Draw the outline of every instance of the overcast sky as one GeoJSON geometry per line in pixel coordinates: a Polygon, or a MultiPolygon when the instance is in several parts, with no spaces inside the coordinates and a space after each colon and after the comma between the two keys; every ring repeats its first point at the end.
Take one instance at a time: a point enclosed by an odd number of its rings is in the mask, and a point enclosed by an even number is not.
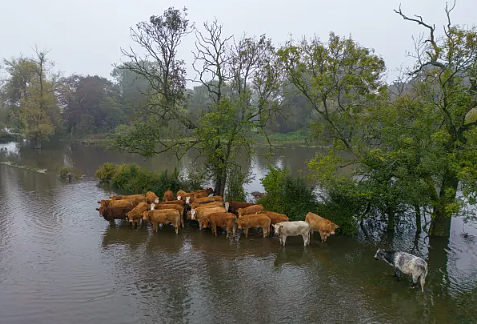
{"type": "MultiPolygon", "coordinates": [[[[190,20],[200,27],[204,21],[210,21],[216,18],[222,23],[226,34],[240,36],[244,33],[257,36],[264,33],[278,45],[282,44],[292,36],[296,38],[316,36],[326,40],[330,31],[343,36],[351,36],[362,45],[373,49],[385,59],[391,80],[396,74],[395,70],[400,66],[412,64],[412,60],[406,57],[406,52],[413,49],[412,35],[417,36],[425,30],[413,23],[405,21],[392,11],[399,6],[399,0],[259,0],[176,0],[172,1],[150,0],[0,0],[0,57],[9,59],[20,54],[31,55],[35,44],[51,50],[49,57],[56,62],[56,69],[67,75],[74,73],[89,75],[97,74],[109,78],[113,63],[118,63],[121,59],[120,48],[132,45],[129,28],[138,22],[147,20],[152,15],[159,15],[171,5],[177,8],[188,7],[190,20]]],[[[436,24],[439,34],[446,19],[444,9],[446,0],[401,0],[403,12],[409,15],[421,14],[427,22],[436,24]]],[[[477,24],[477,0],[458,0],[452,16],[454,23],[470,26],[477,24]]],[[[191,68],[194,36],[190,35],[182,44],[180,56],[187,60],[188,77],[193,78],[194,74],[191,68]]]]}

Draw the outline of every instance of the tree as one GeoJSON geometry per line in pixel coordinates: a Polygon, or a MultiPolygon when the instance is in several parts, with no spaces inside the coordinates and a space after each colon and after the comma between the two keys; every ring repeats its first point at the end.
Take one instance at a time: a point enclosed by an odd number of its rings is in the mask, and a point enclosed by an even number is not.
{"type": "Polygon", "coordinates": [[[452,24],[451,13],[455,6],[450,8],[446,6],[445,11],[449,22],[444,28],[443,38],[436,37],[436,27],[425,22],[421,16],[407,17],[400,8],[396,12],[404,19],[418,24],[428,31],[428,36],[419,40],[416,45],[416,67],[411,73],[413,77],[414,103],[425,115],[420,121],[429,121],[425,125],[429,130],[426,143],[430,143],[419,158],[420,165],[424,165],[420,174],[421,181],[428,183],[428,194],[431,198],[432,206],[430,233],[436,236],[450,236],[451,216],[461,211],[467,201],[457,197],[457,191],[460,183],[465,187],[464,196],[475,195],[475,174],[471,170],[477,168],[477,156],[475,152],[475,138],[477,121],[469,121],[468,116],[477,104],[476,68],[477,64],[477,31],[475,27],[468,30],[452,24]],[[433,161],[432,165],[425,165],[429,157],[433,161]]]}
{"type": "Polygon", "coordinates": [[[85,76],[73,75],[62,80],[59,95],[59,99],[63,106],[63,119],[66,132],[71,135],[78,136],[82,136],[94,133],[111,131],[117,126],[125,122],[126,118],[124,113],[120,106],[120,97],[119,88],[107,79],[97,76],[85,76]]]}
{"type": "Polygon", "coordinates": [[[197,148],[199,154],[206,157],[206,169],[215,181],[215,193],[223,196],[226,186],[227,176],[234,165],[233,161],[239,150],[245,147],[252,148],[251,138],[255,129],[263,129],[271,113],[277,107],[273,103],[277,99],[279,75],[271,42],[264,35],[257,39],[244,37],[239,42],[232,44],[231,37],[222,38],[222,27],[215,22],[210,25],[204,24],[206,31],[202,33],[196,30],[197,44],[194,67],[197,72],[200,86],[196,88],[196,95],[203,95],[204,106],[195,106],[192,112],[187,109],[187,93],[185,89],[185,62],[177,58],[177,51],[183,37],[191,32],[185,8],[182,12],[171,7],[161,16],[152,16],[149,22],[139,23],[132,32],[133,39],[147,52],[146,57],[139,57],[132,49],[122,52],[128,57],[128,62],[123,63],[123,67],[145,78],[149,83],[146,105],[139,110],[133,123],[127,127],[118,128],[113,147],[147,156],[171,151],[180,159],[187,150],[193,147],[197,148]]]}
{"type": "Polygon", "coordinates": [[[421,216],[430,214],[429,234],[435,236],[450,236],[451,216],[461,212],[467,203],[475,203],[477,178],[475,170],[477,165],[476,142],[477,122],[473,116],[477,102],[476,85],[477,34],[475,28],[467,30],[452,25],[450,18],[451,9],[447,8],[448,25],[444,27],[445,35],[439,39],[435,34],[435,27],[425,23],[422,17],[410,18],[402,13],[401,9],[395,11],[406,20],[418,23],[429,31],[429,37],[417,40],[416,66],[410,73],[411,79],[406,82],[399,81],[388,88],[380,81],[385,64],[367,49],[361,47],[350,40],[341,40],[332,34],[326,47],[318,41],[302,42],[301,46],[288,45],[280,53],[289,79],[307,98],[311,106],[322,118],[311,126],[317,140],[332,142],[335,147],[325,156],[318,156],[309,165],[321,182],[330,189],[347,188],[350,197],[357,201],[365,197],[365,207],[355,207],[365,214],[376,213],[387,216],[388,230],[393,231],[396,224],[405,211],[413,210],[418,233],[421,227],[421,216]],[[352,157],[350,162],[358,164],[350,177],[337,176],[337,171],[344,161],[335,153],[340,150],[348,151],[352,157]],[[456,195],[460,185],[463,195],[456,195]]]}
{"type": "Polygon", "coordinates": [[[36,58],[21,58],[17,60],[5,61],[6,69],[10,76],[7,82],[6,89],[6,94],[9,105],[14,107],[14,115],[21,125],[22,130],[26,137],[32,140],[36,148],[42,148],[42,142],[48,139],[60,125],[60,110],[56,101],[55,93],[56,89],[56,75],[51,73],[52,64],[47,58],[47,52],[36,49],[36,58]]]}

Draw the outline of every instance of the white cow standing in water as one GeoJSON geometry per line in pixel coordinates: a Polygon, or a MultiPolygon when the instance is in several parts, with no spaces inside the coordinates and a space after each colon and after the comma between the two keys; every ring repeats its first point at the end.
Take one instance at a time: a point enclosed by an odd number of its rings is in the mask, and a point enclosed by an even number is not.
{"type": "Polygon", "coordinates": [[[307,222],[303,221],[293,221],[291,222],[287,221],[285,222],[281,222],[273,225],[275,232],[278,236],[282,245],[285,246],[287,237],[290,236],[296,236],[300,235],[303,237],[304,245],[305,246],[309,245],[310,241],[310,226],[307,222]]]}

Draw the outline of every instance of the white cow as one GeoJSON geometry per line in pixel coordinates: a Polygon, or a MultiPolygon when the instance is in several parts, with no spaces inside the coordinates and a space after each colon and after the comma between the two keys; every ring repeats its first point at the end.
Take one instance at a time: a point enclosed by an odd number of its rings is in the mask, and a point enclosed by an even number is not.
{"type": "Polygon", "coordinates": [[[303,221],[294,221],[288,222],[281,222],[273,225],[275,232],[278,236],[282,245],[285,246],[287,237],[290,236],[296,236],[300,235],[303,237],[304,245],[305,246],[309,245],[310,241],[310,226],[307,222],[303,221]]]}

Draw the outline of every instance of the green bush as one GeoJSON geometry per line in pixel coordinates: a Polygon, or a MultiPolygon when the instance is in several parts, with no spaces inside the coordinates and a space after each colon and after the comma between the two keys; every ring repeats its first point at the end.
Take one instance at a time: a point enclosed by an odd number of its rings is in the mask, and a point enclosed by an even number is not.
{"type": "Polygon", "coordinates": [[[95,176],[100,179],[101,183],[109,184],[114,188],[120,190],[125,193],[132,194],[136,194],[145,193],[150,190],[154,192],[160,197],[169,189],[175,192],[180,189],[189,190],[186,182],[182,180],[178,170],[176,169],[171,173],[166,170],[158,174],[145,169],[134,163],[128,164],[116,165],[112,163],[105,163],[96,171],[95,176]]]}
{"type": "Polygon", "coordinates": [[[246,194],[243,186],[250,181],[250,177],[249,173],[244,172],[238,167],[234,167],[229,171],[227,185],[225,195],[226,201],[246,201],[246,194]]]}
{"type": "Polygon", "coordinates": [[[162,198],[162,196],[166,190],[171,190],[175,193],[180,189],[187,190],[186,186],[180,177],[179,171],[175,168],[173,172],[169,173],[167,170],[162,172],[158,175],[154,175],[154,179],[150,189],[162,198]]]}
{"type": "Polygon", "coordinates": [[[64,180],[71,181],[77,180],[82,178],[83,174],[80,170],[74,167],[69,167],[63,166],[65,167],[61,167],[58,171],[60,179],[64,180]]]}
{"type": "Polygon", "coordinates": [[[96,172],[94,177],[99,178],[99,179],[101,183],[106,183],[110,184],[111,181],[117,171],[119,166],[113,163],[109,162],[106,163],[104,163],[96,172]]]}
{"type": "Polygon", "coordinates": [[[290,175],[288,169],[280,169],[269,166],[269,172],[261,181],[265,189],[265,193],[259,201],[264,206],[265,210],[273,211],[286,214],[292,221],[303,220],[308,212],[315,210],[318,205],[313,192],[313,188],[307,185],[306,181],[302,178],[295,178],[290,175]]]}
{"type": "Polygon", "coordinates": [[[134,163],[129,164],[124,164],[119,167],[114,175],[111,180],[111,185],[116,188],[123,190],[129,193],[136,194],[144,193],[153,188],[157,176],[152,172],[142,168],[138,165],[134,163]]]}

